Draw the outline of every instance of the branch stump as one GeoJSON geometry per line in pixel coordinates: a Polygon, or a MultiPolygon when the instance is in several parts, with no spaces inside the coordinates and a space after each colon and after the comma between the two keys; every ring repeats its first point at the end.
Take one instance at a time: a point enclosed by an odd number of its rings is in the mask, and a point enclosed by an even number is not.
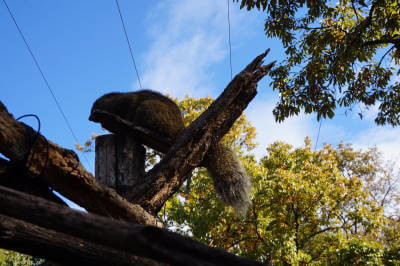
{"type": "Polygon", "coordinates": [[[100,136],[95,139],[95,178],[104,185],[114,189],[119,193],[126,187],[130,187],[141,182],[144,176],[145,149],[142,145],[135,141],[135,139],[127,135],[108,134],[100,136]]]}

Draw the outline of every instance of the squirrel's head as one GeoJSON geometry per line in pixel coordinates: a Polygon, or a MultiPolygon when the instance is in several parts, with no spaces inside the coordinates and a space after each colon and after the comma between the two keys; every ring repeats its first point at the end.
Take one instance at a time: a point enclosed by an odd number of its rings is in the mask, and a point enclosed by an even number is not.
{"type": "Polygon", "coordinates": [[[122,94],[117,92],[113,92],[104,95],[97,99],[93,104],[91,110],[90,115],[88,119],[91,121],[96,122],[100,122],[98,119],[95,111],[98,110],[103,111],[107,111],[110,104],[116,96],[122,94]]]}

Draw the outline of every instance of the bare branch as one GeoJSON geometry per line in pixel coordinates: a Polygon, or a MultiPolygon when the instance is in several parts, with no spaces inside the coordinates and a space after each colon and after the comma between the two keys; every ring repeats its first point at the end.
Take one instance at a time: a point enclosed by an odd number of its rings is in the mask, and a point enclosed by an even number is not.
{"type": "Polygon", "coordinates": [[[378,66],[379,68],[384,59],[396,46],[394,44],[392,47],[387,50],[380,60],[378,64],[378,66]]]}
{"type": "Polygon", "coordinates": [[[382,38],[384,39],[380,39],[368,41],[364,42],[364,46],[374,45],[385,44],[391,44],[389,43],[396,45],[394,46],[399,45],[400,41],[400,39],[390,39],[382,38]]]}
{"type": "Polygon", "coordinates": [[[351,3],[354,13],[356,16],[357,17],[357,21],[361,20],[360,19],[359,15],[355,6],[354,1],[355,0],[352,0],[351,3]]]}

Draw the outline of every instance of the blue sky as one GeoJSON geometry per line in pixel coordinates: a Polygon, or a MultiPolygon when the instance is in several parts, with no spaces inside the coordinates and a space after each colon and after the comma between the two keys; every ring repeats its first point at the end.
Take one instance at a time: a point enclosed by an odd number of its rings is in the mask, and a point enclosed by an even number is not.
{"type": "MultiPolygon", "coordinates": [[[[93,133],[102,133],[100,126],[87,120],[91,105],[96,98],[107,92],[137,90],[139,87],[123,32],[116,5],[114,0],[83,1],[19,0],[8,0],[8,4],[27,39],[78,139],[82,143],[93,133]]],[[[226,86],[230,79],[227,13],[226,0],[193,0],[137,1],[119,0],[132,46],[143,87],[163,92],[178,97],[189,95],[197,97],[208,96],[217,97],[226,86]]],[[[68,129],[23,42],[4,5],[0,1],[0,99],[16,117],[31,113],[39,115],[42,125],[41,133],[50,140],[64,147],[73,149],[75,141],[68,129]]],[[[400,153],[400,128],[381,127],[374,124],[375,108],[365,112],[363,121],[358,118],[356,107],[354,112],[346,115],[340,109],[335,119],[323,121],[319,139],[318,148],[324,143],[335,144],[341,141],[353,143],[356,147],[365,148],[375,145],[382,151],[387,159],[398,160],[400,153]]],[[[310,136],[315,144],[319,124],[314,115],[301,115],[287,120],[279,125],[273,121],[272,110],[278,94],[270,88],[268,78],[259,83],[259,93],[246,110],[246,115],[257,128],[259,146],[255,152],[259,156],[265,155],[265,146],[279,139],[297,146],[303,145],[305,136],[310,136]]],[[[272,50],[266,61],[284,59],[281,45],[277,40],[267,39],[263,30],[264,16],[261,12],[240,10],[238,4],[230,3],[232,55],[233,73],[237,73],[256,56],[268,48],[272,50]]],[[[23,121],[36,128],[35,120],[27,118],[23,121]]],[[[94,154],[87,154],[88,159],[93,167],[94,154]]],[[[80,153],[79,155],[86,168],[92,170],[80,153]]]]}

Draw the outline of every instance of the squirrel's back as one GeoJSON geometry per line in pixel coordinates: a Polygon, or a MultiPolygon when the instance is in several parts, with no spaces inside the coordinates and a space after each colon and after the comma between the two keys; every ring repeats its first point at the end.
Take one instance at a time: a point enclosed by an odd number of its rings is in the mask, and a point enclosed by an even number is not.
{"type": "Polygon", "coordinates": [[[184,128],[184,125],[182,115],[176,103],[167,97],[157,92],[149,90],[143,90],[135,92],[124,92],[126,93],[117,92],[106,94],[96,100],[91,110],[97,109],[109,112],[133,123],[134,125],[143,127],[152,130],[172,139],[176,138],[184,128]]]}

